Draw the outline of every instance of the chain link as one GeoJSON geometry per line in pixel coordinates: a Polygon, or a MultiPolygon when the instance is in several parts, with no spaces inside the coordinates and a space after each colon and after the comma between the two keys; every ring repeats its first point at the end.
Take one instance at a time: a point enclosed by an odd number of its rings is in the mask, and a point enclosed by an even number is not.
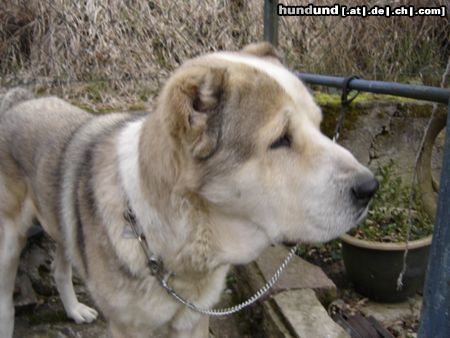
{"type": "Polygon", "coordinates": [[[258,300],[270,290],[278,280],[297,250],[298,244],[291,248],[287,256],[270,280],[251,297],[247,300],[237,305],[231,307],[220,309],[209,309],[198,306],[182,297],[172,288],[168,285],[168,280],[172,274],[165,270],[162,260],[157,257],[149,248],[146,239],[138,228],[135,215],[128,202],[127,209],[123,216],[124,218],[131,228],[142,249],[148,260],[151,273],[159,282],[162,287],[172,296],[178,301],[194,311],[204,315],[215,316],[226,316],[238,312],[252,304],[258,300]]]}
{"type": "Polygon", "coordinates": [[[201,314],[211,316],[225,316],[233,314],[240,311],[254,303],[267,293],[276,283],[284,270],[287,266],[290,261],[293,257],[298,247],[298,245],[291,248],[287,256],[280,266],[276,271],[270,280],[262,287],[251,297],[245,301],[241,303],[231,307],[218,309],[209,309],[200,307],[178,295],[167,283],[168,278],[160,278],[159,281],[162,287],[172,296],[178,301],[183,304],[190,309],[201,314]]]}

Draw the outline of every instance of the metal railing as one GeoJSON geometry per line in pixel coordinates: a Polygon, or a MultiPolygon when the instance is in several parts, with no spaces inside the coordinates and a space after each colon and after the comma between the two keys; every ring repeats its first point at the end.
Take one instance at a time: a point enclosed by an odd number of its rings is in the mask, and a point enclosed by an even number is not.
{"type": "MultiPolygon", "coordinates": [[[[450,337],[450,131],[447,127],[444,148],[444,155],[441,173],[440,186],[432,243],[429,256],[425,285],[423,292],[424,297],[420,321],[419,338],[438,337],[450,337]]],[[[409,85],[390,82],[374,81],[355,79],[348,84],[348,89],[381,94],[386,94],[448,104],[447,126],[450,126],[450,90],[427,86],[409,85]]],[[[302,73],[297,73],[298,77],[306,83],[338,88],[342,88],[345,78],[302,73]]]]}
{"type": "MultiPolygon", "coordinates": [[[[430,251],[423,295],[423,301],[418,336],[419,338],[440,337],[445,338],[450,337],[450,128],[450,90],[436,87],[401,84],[400,83],[354,79],[348,84],[348,89],[411,98],[435,102],[448,105],[447,126],[444,148],[444,153],[439,190],[437,208],[432,243],[430,251]]],[[[265,0],[264,26],[264,39],[270,42],[276,46],[278,42],[277,10],[278,0],[265,0]]],[[[343,88],[345,78],[332,76],[303,73],[297,73],[298,77],[307,84],[312,84],[338,88],[343,88]]]]}
{"type": "MultiPolygon", "coordinates": [[[[365,80],[361,79],[353,79],[349,85],[349,89],[360,91],[397,96],[446,104],[447,104],[450,96],[450,90],[441,88],[429,86],[404,84],[392,82],[365,80]]],[[[296,72],[297,76],[306,83],[311,84],[337,88],[342,88],[345,80],[344,77],[321,75],[296,72]]]]}

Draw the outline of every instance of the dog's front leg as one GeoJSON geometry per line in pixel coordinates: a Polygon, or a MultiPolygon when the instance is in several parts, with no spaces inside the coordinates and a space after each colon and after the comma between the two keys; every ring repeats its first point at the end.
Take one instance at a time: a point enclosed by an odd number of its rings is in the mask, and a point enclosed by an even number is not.
{"type": "Polygon", "coordinates": [[[170,334],[170,338],[208,338],[209,336],[209,317],[207,316],[202,316],[196,325],[190,330],[182,330],[176,329],[172,327],[171,330],[170,334]]]}
{"type": "Polygon", "coordinates": [[[14,223],[0,218],[0,337],[5,338],[9,338],[13,336],[14,320],[14,314],[13,295],[16,275],[19,263],[20,254],[23,247],[26,242],[26,238],[22,235],[18,233],[14,223]]]}
{"type": "Polygon", "coordinates": [[[72,280],[72,267],[70,262],[66,257],[65,252],[61,244],[58,243],[56,249],[53,264],[55,282],[64,307],[68,317],[72,318],[77,323],[85,323],[94,321],[98,315],[97,311],[79,302],[75,293],[72,280]]]}

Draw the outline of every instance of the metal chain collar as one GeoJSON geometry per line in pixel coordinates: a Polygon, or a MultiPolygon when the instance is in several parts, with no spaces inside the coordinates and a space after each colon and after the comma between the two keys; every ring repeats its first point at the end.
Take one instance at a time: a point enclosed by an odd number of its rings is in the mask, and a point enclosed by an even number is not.
{"type": "Polygon", "coordinates": [[[278,280],[284,270],[294,255],[297,249],[297,245],[290,249],[287,256],[280,266],[276,271],[270,280],[262,287],[251,297],[245,301],[241,303],[231,307],[218,309],[209,309],[200,307],[186,300],[177,294],[168,284],[166,278],[161,279],[159,280],[162,287],[171,295],[177,300],[192,310],[196,312],[200,313],[204,315],[215,316],[224,316],[233,314],[240,311],[254,303],[258,300],[270,290],[278,280]]]}
{"type": "Polygon", "coordinates": [[[152,276],[155,276],[162,288],[163,288],[175,299],[190,309],[201,314],[211,316],[224,316],[233,314],[240,311],[254,303],[267,293],[275,284],[290,261],[293,257],[298,247],[298,244],[290,249],[287,256],[269,281],[263,286],[251,297],[245,301],[232,307],[217,309],[213,309],[203,308],[183,298],[173,289],[168,285],[168,280],[172,275],[172,273],[165,270],[162,260],[149,249],[145,236],[139,231],[136,223],[136,219],[131,209],[129,207],[127,211],[123,216],[130,226],[136,238],[139,242],[148,260],[148,265],[152,276]]]}

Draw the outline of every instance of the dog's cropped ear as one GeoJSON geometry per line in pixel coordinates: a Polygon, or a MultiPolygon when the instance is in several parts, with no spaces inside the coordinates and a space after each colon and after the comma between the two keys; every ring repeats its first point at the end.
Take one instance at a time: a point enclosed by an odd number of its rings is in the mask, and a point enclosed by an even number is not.
{"type": "Polygon", "coordinates": [[[224,92],[227,80],[227,74],[226,69],[222,68],[200,67],[194,67],[185,70],[177,87],[176,95],[171,98],[179,102],[176,105],[178,110],[177,115],[181,120],[184,139],[182,141],[189,149],[194,158],[199,160],[203,160],[211,156],[217,148],[219,140],[221,127],[224,92]]]}
{"type": "Polygon", "coordinates": [[[259,57],[264,58],[271,58],[280,62],[283,63],[283,56],[281,52],[276,49],[273,45],[268,42],[262,42],[258,43],[253,43],[246,46],[242,49],[242,52],[248,54],[259,57]]]}

